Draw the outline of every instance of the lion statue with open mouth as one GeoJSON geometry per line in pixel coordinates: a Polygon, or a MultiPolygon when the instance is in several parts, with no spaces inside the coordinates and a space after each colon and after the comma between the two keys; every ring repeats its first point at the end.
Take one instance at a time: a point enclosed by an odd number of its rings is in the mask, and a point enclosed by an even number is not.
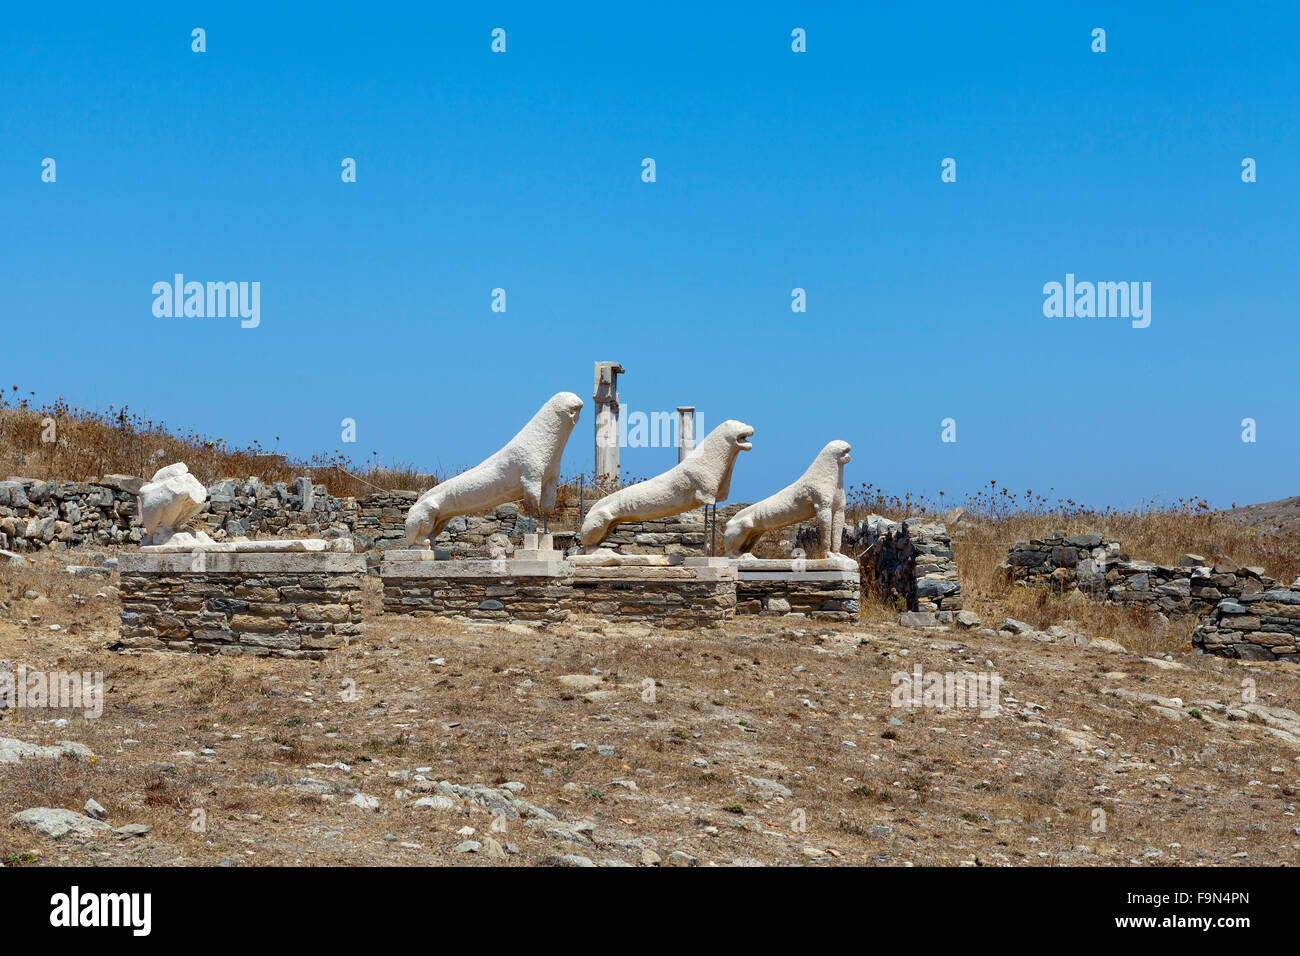
{"type": "Polygon", "coordinates": [[[738,454],[753,447],[747,439],[753,435],[754,429],[740,421],[728,420],[714,428],[683,461],[671,469],[646,481],[623,488],[599,500],[586,515],[580,530],[580,542],[585,547],[598,546],[618,524],[627,521],[653,520],[682,513],[704,505],[712,505],[728,497],[731,476],[738,454]]]}

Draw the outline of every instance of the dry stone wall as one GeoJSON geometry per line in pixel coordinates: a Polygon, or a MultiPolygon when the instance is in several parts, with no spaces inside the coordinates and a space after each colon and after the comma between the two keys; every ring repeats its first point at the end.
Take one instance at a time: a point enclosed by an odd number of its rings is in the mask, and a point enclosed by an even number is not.
{"type": "MultiPolygon", "coordinates": [[[[0,483],[0,548],[22,554],[42,549],[139,544],[142,532],[137,521],[138,493],[144,480],[133,476],[112,475],[85,482],[47,481],[15,477],[0,483]]],[[[351,498],[337,498],[302,476],[293,483],[266,483],[255,478],[222,480],[208,487],[208,499],[193,525],[219,541],[234,537],[318,537],[347,536],[356,520],[356,504],[351,498]]]]}
{"type": "Polygon", "coordinates": [[[390,557],[379,566],[383,584],[383,609],[386,614],[420,614],[488,620],[522,620],[540,624],[564,622],[569,618],[572,602],[573,565],[560,561],[498,561],[490,560],[446,561],[442,560],[395,561],[390,557]]]}
{"type": "MultiPolygon", "coordinates": [[[[434,548],[453,558],[489,557],[497,548],[507,555],[521,545],[523,535],[541,527],[541,516],[534,516],[532,527],[526,514],[514,503],[497,507],[490,515],[455,517],[434,543],[434,548]]],[[[697,556],[705,554],[705,534],[702,508],[688,513],[659,520],[627,523],[617,526],[602,545],[627,554],[665,553],[670,555],[697,556]]],[[[408,548],[405,535],[405,517],[418,496],[417,492],[391,491],[366,496],[359,501],[353,532],[357,550],[371,552],[371,565],[375,565],[384,551],[408,548]]],[[[575,543],[576,532],[551,529],[556,547],[563,551],[575,543]]],[[[725,521],[719,508],[719,525],[725,521]]]]}
{"type": "Polygon", "coordinates": [[[1040,539],[1014,542],[1009,550],[1007,559],[1000,567],[1008,580],[1032,586],[1046,586],[1056,590],[1072,590],[1077,588],[1098,595],[1104,594],[1107,584],[1105,576],[1107,567],[1116,571],[1115,583],[1118,583],[1118,567],[1129,561],[1129,556],[1121,552],[1120,543],[1096,532],[1067,537],[1064,531],[1055,531],[1040,539]]]}
{"type": "MultiPolygon", "coordinates": [[[[414,491],[382,491],[359,499],[334,497],[308,477],[300,477],[291,482],[268,483],[256,478],[224,479],[209,486],[208,500],[193,525],[218,541],[239,537],[334,537],[352,535],[357,552],[367,552],[370,567],[377,566],[384,551],[406,547],[405,516],[420,494],[414,491]]],[[[142,537],[137,518],[137,495],[144,479],[128,476],[112,475],[86,482],[46,481],[17,477],[0,482],[0,549],[23,553],[54,547],[138,545],[142,537]]],[[[522,544],[522,535],[540,527],[541,515],[531,523],[518,504],[505,504],[486,515],[455,517],[434,545],[452,558],[488,557],[499,551],[508,555],[522,544]]],[[[703,509],[653,521],[628,523],[618,526],[604,545],[626,554],[664,553],[686,557],[707,553],[703,509]]],[[[563,550],[575,543],[576,532],[552,529],[556,547],[563,550]]],[[[727,517],[742,505],[719,508],[719,535],[727,517]]]]}
{"type": "Polygon", "coordinates": [[[0,483],[0,549],[23,554],[47,548],[86,545],[120,545],[139,544],[142,531],[135,522],[138,491],[143,481],[136,478],[110,475],[92,482],[41,481],[25,478],[11,478],[0,483]]]}
{"type": "MultiPolygon", "coordinates": [[[[529,519],[516,503],[498,506],[488,515],[455,517],[433,543],[435,550],[446,552],[451,558],[489,557],[496,549],[507,555],[521,545],[523,535],[531,530],[529,519]]],[[[402,491],[389,491],[366,496],[360,500],[352,530],[357,551],[371,552],[370,564],[378,564],[383,552],[408,548],[405,529],[405,518],[418,497],[418,492],[402,491]]],[[[533,523],[540,524],[540,518],[535,518],[533,523]]]]}
{"type": "Polygon", "coordinates": [[[845,550],[858,556],[863,589],[897,605],[897,610],[933,614],[937,622],[949,622],[962,607],[964,601],[951,538],[944,524],[911,517],[899,523],[878,515],[870,515],[851,530],[845,530],[845,550]]]}
{"type": "Polygon", "coordinates": [[[1132,559],[1122,551],[1120,543],[1097,532],[1069,537],[1058,531],[1037,539],[1014,542],[1001,569],[1011,581],[1063,592],[1077,590],[1106,602],[1134,606],[1171,616],[1191,614],[1201,618],[1212,613],[1221,600],[1260,594],[1277,584],[1261,567],[1243,567],[1226,560],[1211,562],[1199,555],[1183,555],[1174,566],[1132,559]]]}
{"type": "Polygon", "coordinates": [[[1193,633],[1193,644],[1206,652],[1239,659],[1258,661],[1273,660],[1300,661],[1300,578],[1288,588],[1271,587],[1220,600],[1209,615],[1193,633]]]}
{"type": "Polygon", "coordinates": [[[225,479],[208,487],[209,496],[196,523],[216,540],[232,537],[328,537],[349,535],[356,520],[356,503],[354,499],[332,497],[324,486],[314,484],[309,478],[299,477],[291,484],[281,482],[267,483],[255,478],[245,480],[225,479]]]}
{"type": "Polygon", "coordinates": [[[1061,591],[1079,590],[1098,600],[1135,607],[1172,617],[1191,615],[1200,620],[1193,632],[1192,643],[1207,653],[1250,661],[1300,661],[1300,578],[1288,588],[1279,586],[1261,567],[1243,567],[1225,558],[1212,563],[1201,555],[1184,554],[1174,566],[1134,560],[1122,552],[1119,543],[1098,533],[1069,537],[1057,531],[1040,539],[1014,542],[1002,567],[1009,580],[1061,591]]]}
{"type": "Polygon", "coordinates": [[[674,567],[578,567],[573,578],[573,608],[575,612],[628,621],[646,622],[668,629],[686,629],[721,625],[735,616],[737,601],[736,580],[729,567],[703,568],[678,566],[674,567]]]}
{"type": "Polygon", "coordinates": [[[859,584],[856,574],[824,575],[822,580],[798,580],[747,576],[738,568],[736,586],[737,614],[752,614],[772,616],[802,616],[810,619],[848,621],[857,620],[859,612],[859,584]]]}
{"type": "MultiPolygon", "coordinates": [[[[700,556],[706,553],[706,537],[705,524],[702,508],[662,519],[623,523],[617,526],[600,545],[625,554],[663,554],[685,556],[700,556]]],[[[721,526],[723,522],[720,508],[719,529],[719,547],[721,547],[721,526]]]]}

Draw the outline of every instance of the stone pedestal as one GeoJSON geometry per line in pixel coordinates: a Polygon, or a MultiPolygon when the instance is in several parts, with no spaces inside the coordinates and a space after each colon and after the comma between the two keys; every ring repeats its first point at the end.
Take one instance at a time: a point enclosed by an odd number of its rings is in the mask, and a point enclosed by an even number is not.
{"type": "Polygon", "coordinates": [[[626,621],[639,621],[670,629],[717,626],[734,617],[736,606],[736,579],[728,559],[688,558],[683,560],[661,555],[632,555],[611,557],[607,553],[574,557],[573,608],[577,612],[626,621]]]}
{"type": "Polygon", "coordinates": [[[200,551],[160,550],[120,554],[121,604],[119,648],[166,650],[234,656],[264,656],[320,659],[327,651],[346,645],[363,632],[361,605],[366,564],[364,555],[336,551],[304,550],[320,543],[271,542],[277,551],[252,551],[255,541],[200,551]]]}
{"type": "Polygon", "coordinates": [[[518,620],[539,623],[557,623],[569,619],[572,602],[573,565],[563,559],[562,553],[541,546],[550,542],[541,540],[525,542],[537,546],[516,552],[516,557],[449,561],[437,559],[434,552],[426,550],[395,550],[387,552],[380,567],[384,613],[419,614],[487,620],[518,620]]]}
{"type": "Polygon", "coordinates": [[[564,559],[563,553],[555,548],[552,534],[527,533],[523,537],[523,547],[515,550],[509,559],[520,561],[560,561],[564,559]]]}
{"type": "Polygon", "coordinates": [[[846,569],[845,562],[832,559],[744,559],[733,561],[737,593],[737,614],[784,615],[800,616],[819,620],[857,621],[860,607],[860,576],[858,571],[846,569]]]}

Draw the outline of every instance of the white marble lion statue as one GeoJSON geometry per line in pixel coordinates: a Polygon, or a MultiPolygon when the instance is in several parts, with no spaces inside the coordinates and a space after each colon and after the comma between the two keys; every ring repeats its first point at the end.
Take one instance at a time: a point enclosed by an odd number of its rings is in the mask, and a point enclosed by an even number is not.
{"type": "Polygon", "coordinates": [[[485,512],[501,504],[525,499],[535,513],[550,514],[555,508],[562,453],[584,404],[575,393],[561,392],[551,397],[520,431],[502,448],[480,464],[433,487],[420,496],[408,513],[405,526],[408,543],[415,547],[428,547],[454,517],[485,512]]]}
{"type": "Polygon", "coordinates": [[[728,556],[738,556],[751,551],[763,533],[812,519],[818,522],[820,545],[829,553],[839,552],[843,532],[845,501],[843,471],[850,458],[851,446],[846,441],[836,440],[826,444],[800,478],[782,490],[737,512],[727,523],[724,530],[724,547],[728,556]]]}
{"type": "Polygon", "coordinates": [[[739,421],[728,420],[714,428],[684,460],[669,470],[648,480],[621,489],[597,501],[582,522],[579,539],[583,547],[592,547],[604,540],[616,525],[626,521],[650,520],[679,514],[704,505],[711,505],[728,498],[731,475],[739,452],[750,449],[752,445],[746,440],[754,434],[753,428],[739,421]]]}

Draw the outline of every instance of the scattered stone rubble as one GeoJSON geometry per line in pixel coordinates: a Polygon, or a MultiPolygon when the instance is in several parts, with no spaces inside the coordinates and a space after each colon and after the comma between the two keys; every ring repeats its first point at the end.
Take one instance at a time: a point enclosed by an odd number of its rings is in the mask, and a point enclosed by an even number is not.
{"type": "Polygon", "coordinates": [[[991,628],[979,628],[974,632],[978,636],[1011,638],[1017,637],[1042,643],[1052,643],[1069,645],[1094,647],[1114,653],[1127,654],[1127,650],[1117,642],[1104,638],[1089,638],[1077,629],[1080,625],[1070,620],[1048,627],[1046,631],[1041,631],[1024,622],[1008,617],[996,632],[991,628]]]}

